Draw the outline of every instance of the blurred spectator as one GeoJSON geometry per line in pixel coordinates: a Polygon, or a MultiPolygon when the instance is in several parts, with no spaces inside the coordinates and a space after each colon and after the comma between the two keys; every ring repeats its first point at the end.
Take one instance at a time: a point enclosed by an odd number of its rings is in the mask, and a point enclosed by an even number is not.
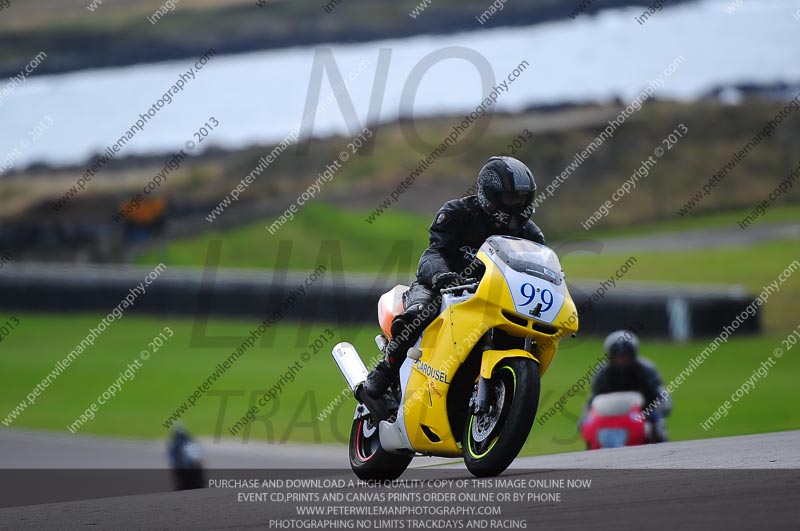
{"type": "Polygon", "coordinates": [[[183,490],[205,488],[205,477],[202,458],[202,450],[200,446],[181,423],[177,423],[172,426],[171,435],[168,445],[168,454],[170,465],[173,471],[175,490],[183,490]]]}

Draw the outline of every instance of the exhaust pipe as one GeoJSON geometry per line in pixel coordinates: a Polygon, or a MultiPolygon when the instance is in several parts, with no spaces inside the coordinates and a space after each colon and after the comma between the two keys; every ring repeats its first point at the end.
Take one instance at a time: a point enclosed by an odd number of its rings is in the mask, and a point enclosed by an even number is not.
{"type": "Polygon", "coordinates": [[[353,345],[347,342],[343,342],[334,346],[332,350],[333,357],[355,397],[359,402],[365,405],[367,409],[373,416],[376,420],[385,420],[389,418],[390,412],[380,399],[373,399],[365,392],[362,384],[367,380],[368,371],[353,345]]]}
{"type": "Polygon", "coordinates": [[[335,345],[332,350],[332,354],[335,361],[352,392],[367,379],[368,371],[353,345],[348,342],[342,342],[335,345]]]}

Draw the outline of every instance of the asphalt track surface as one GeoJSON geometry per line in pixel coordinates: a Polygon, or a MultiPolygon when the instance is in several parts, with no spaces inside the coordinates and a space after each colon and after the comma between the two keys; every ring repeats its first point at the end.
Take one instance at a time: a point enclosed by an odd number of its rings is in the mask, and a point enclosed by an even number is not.
{"type": "MultiPolygon", "coordinates": [[[[153,469],[168,467],[166,441],[152,440],[130,440],[90,436],[72,436],[64,433],[27,430],[5,430],[0,430],[0,469],[153,469]]],[[[217,442],[210,439],[200,439],[206,467],[221,469],[254,468],[274,468],[309,469],[349,467],[347,455],[340,446],[328,445],[314,445],[312,453],[304,445],[281,444],[270,444],[251,441],[244,443],[237,440],[223,439],[217,442]]]]}
{"type": "MultiPolygon", "coordinates": [[[[583,478],[592,480],[591,488],[565,492],[562,500],[550,503],[524,502],[503,505],[502,519],[525,523],[527,528],[552,529],[800,529],[800,431],[781,433],[679,442],[650,446],[525,458],[519,458],[501,478],[519,480],[555,478],[583,478]]],[[[0,529],[276,529],[275,520],[298,519],[296,506],[290,503],[251,503],[237,501],[237,491],[225,488],[211,488],[200,490],[112,497],[0,509],[0,529]]],[[[461,464],[410,469],[401,479],[432,478],[474,479],[461,464]]],[[[303,477],[351,480],[353,475],[337,466],[305,471],[303,477]]],[[[267,474],[262,470],[238,470],[237,477],[266,479],[280,474],[267,474]]],[[[346,493],[375,491],[384,487],[346,486],[326,490],[346,493]]],[[[416,518],[424,525],[433,525],[435,518],[416,518]]],[[[314,448],[295,447],[295,451],[308,450],[308,456],[313,456],[314,448]]],[[[221,471],[223,477],[233,477],[234,471],[221,471]]]]}
{"type": "Polygon", "coordinates": [[[603,253],[642,252],[672,252],[686,250],[694,250],[724,247],[746,247],[774,241],[788,240],[800,241],[800,223],[794,222],[778,222],[752,225],[747,230],[743,230],[737,226],[729,227],[717,227],[705,229],[696,229],[638,236],[622,237],[604,240],[603,253]]]}

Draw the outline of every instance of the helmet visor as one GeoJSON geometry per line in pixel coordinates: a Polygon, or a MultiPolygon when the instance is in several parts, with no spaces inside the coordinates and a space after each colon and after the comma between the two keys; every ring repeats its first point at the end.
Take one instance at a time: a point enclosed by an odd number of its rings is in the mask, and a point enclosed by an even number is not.
{"type": "Polygon", "coordinates": [[[621,353],[612,354],[611,358],[611,362],[612,366],[617,367],[627,367],[632,365],[634,359],[632,354],[628,352],[623,352],[621,353]]]}
{"type": "Polygon", "coordinates": [[[527,210],[532,203],[534,198],[534,191],[519,191],[517,192],[503,192],[499,194],[498,201],[498,208],[503,211],[510,214],[520,214],[527,210]]]}

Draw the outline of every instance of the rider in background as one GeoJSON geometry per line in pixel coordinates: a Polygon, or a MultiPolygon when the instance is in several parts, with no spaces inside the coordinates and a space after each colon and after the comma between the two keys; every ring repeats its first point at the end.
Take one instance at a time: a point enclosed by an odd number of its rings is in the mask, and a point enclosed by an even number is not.
{"type": "Polygon", "coordinates": [[[639,355],[639,341],[636,335],[626,330],[619,330],[609,335],[604,341],[604,350],[609,363],[596,374],[592,382],[592,391],[578,426],[579,430],[589,410],[592,400],[598,395],[617,392],[636,391],[644,396],[645,402],[643,409],[645,418],[651,425],[653,442],[663,442],[667,440],[665,418],[670,414],[672,407],[671,400],[653,363],[639,355]]]}
{"type": "Polygon", "coordinates": [[[511,157],[497,156],[489,159],[479,172],[476,194],[446,202],[438,211],[429,230],[431,242],[420,258],[415,281],[403,296],[404,312],[394,318],[391,328],[392,337],[384,351],[385,356],[369,374],[363,388],[373,399],[381,398],[397,375],[409,349],[413,346],[422,332],[438,315],[441,302],[440,290],[457,285],[466,279],[479,276],[470,267],[474,262],[477,251],[487,238],[493,235],[515,236],[542,244],[545,240],[541,230],[529,219],[535,210],[534,204],[536,185],[530,169],[520,161],[511,157]]]}

